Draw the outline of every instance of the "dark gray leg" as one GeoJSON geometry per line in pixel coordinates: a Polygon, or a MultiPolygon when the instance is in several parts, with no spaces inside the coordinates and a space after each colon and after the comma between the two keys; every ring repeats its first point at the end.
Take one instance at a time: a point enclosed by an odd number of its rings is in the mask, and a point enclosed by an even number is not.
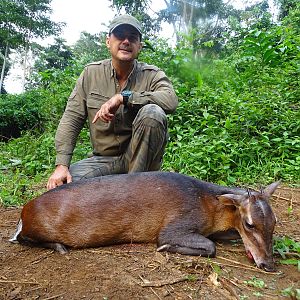
{"type": "Polygon", "coordinates": [[[62,244],[53,242],[42,242],[29,238],[25,236],[22,236],[22,234],[18,234],[17,238],[12,237],[14,238],[10,239],[11,242],[19,242],[20,244],[24,244],[28,246],[40,247],[53,249],[61,254],[67,254],[68,252],[67,248],[62,244]]]}
{"type": "Polygon", "coordinates": [[[215,257],[216,253],[216,248],[214,243],[210,240],[198,233],[194,232],[190,232],[182,231],[182,228],[174,228],[174,226],[170,226],[162,230],[159,236],[158,241],[158,247],[157,251],[166,251],[178,253],[188,255],[202,256],[209,257],[215,257]]]}
{"type": "Polygon", "coordinates": [[[41,243],[39,246],[46,248],[48,248],[53,249],[61,254],[67,254],[68,252],[67,248],[62,244],[58,243],[41,243]]]}
{"type": "Polygon", "coordinates": [[[218,232],[213,234],[207,237],[213,241],[227,241],[241,239],[241,237],[237,230],[233,229],[230,229],[230,230],[222,232],[218,232]]]}

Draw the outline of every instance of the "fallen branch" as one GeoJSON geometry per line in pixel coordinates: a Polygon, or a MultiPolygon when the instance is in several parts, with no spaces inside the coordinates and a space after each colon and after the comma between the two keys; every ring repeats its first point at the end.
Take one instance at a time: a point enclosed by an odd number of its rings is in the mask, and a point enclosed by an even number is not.
{"type": "Polygon", "coordinates": [[[224,277],[225,278],[219,277],[220,282],[222,283],[225,289],[229,291],[232,296],[236,299],[239,300],[240,298],[238,294],[234,288],[230,285],[231,281],[228,280],[228,279],[224,277]],[[228,284],[227,279],[229,282],[228,284]]]}
{"type": "Polygon", "coordinates": [[[97,254],[103,254],[116,255],[120,255],[125,256],[123,255],[132,256],[132,254],[151,254],[153,252],[152,250],[148,252],[147,251],[143,251],[127,250],[123,251],[122,249],[116,249],[118,248],[111,250],[91,250],[89,249],[85,251],[87,252],[97,254]]]}
{"type": "Polygon", "coordinates": [[[39,285],[39,283],[35,282],[22,281],[10,280],[0,280],[0,283],[9,283],[24,284],[32,284],[39,285]]]}
{"type": "MultiPolygon", "coordinates": [[[[284,200],[289,202],[292,200],[278,195],[273,195],[273,197],[279,199],[284,200]]],[[[299,202],[295,201],[296,204],[299,204],[297,203],[299,202]]]]}
{"type": "Polygon", "coordinates": [[[222,248],[220,250],[231,252],[238,253],[243,253],[246,251],[243,249],[233,249],[227,248],[221,245],[217,245],[220,247],[218,248],[222,248]]]}
{"type": "Polygon", "coordinates": [[[65,292],[54,296],[53,296],[46,298],[42,299],[45,300],[49,300],[57,298],[67,293],[65,292]]]}
{"type": "MultiPolygon", "coordinates": [[[[48,252],[47,254],[40,257],[31,262],[31,265],[37,264],[43,260],[49,257],[49,256],[48,252]]],[[[53,251],[52,252],[53,254],[53,251]]]]}
{"type": "Polygon", "coordinates": [[[140,277],[143,282],[139,284],[143,287],[160,287],[166,285],[170,285],[181,282],[190,280],[189,279],[188,276],[186,276],[178,278],[167,280],[155,281],[149,282],[151,281],[146,280],[140,276],[140,277]]]}
{"type": "Polygon", "coordinates": [[[244,264],[237,261],[232,260],[230,259],[226,259],[228,258],[218,256],[217,258],[223,260],[233,263],[236,265],[240,266],[241,268],[246,269],[252,270],[258,272],[260,272],[266,274],[272,275],[276,274],[278,275],[282,273],[278,272],[267,272],[263,270],[256,267],[251,266],[247,265],[244,264]]]}
{"type": "MultiPolygon", "coordinates": [[[[227,260],[237,264],[223,264],[225,263],[210,260],[208,263],[207,259],[205,262],[197,262],[202,263],[208,264],[207,263],[215,264],[220,266],[224,266],[236,268],[243,269],[256,272],[262,273],[270,275],[279,275],[283,273],[279,272],[267,272],[257,268],[258,267],[254,267],[242,264],[241,263],[230,260],[227,260]]],[[[222,259],[222,257],[217,257],[220,258],[222,259]]]]}
{"type": "Polygon", "coordinates": [[[287,190],[292,191],[297,190],[297,187],[279,187],[281,186],[277,187],[277,190],[287,190]]]}
{"type": "Polygon", "coordinates": [[[153,292],[155,296],[157,296],[158,299],[162,300],[162,298],[154,291],[152,287],[150,287],[151,291],[153,292]]]}

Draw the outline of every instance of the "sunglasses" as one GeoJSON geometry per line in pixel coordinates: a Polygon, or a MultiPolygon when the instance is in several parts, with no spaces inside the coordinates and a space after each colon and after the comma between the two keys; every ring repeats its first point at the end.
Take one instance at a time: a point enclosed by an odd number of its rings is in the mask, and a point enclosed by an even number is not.
{"type": "Polygon", "coordinates": [[[135,43],[139,41],[140,41],[140,35],[138,33],[130,32],[120,30],[116,30],[112,32],[113,34],[118,40],[123,41],[126,39],[131,43],[135,43]]]}

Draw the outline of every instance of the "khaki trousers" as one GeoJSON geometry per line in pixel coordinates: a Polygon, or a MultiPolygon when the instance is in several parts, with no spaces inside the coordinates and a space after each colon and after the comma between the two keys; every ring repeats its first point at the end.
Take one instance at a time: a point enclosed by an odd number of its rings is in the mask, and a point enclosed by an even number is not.
{"type": "Polygon", "coordinates": [[[125,152],[119,156],[93,156],[75,163],[70,166],[70,171],[73,181],[112,174],[118,174],[135,172],[156,171],[160,169],[165,148],[167,141],[167,120],[166,115],[162,109],[157,105],[153,104],[148,104],[141,108],[134,119],[132,127],[132,138],[125,152]]]}

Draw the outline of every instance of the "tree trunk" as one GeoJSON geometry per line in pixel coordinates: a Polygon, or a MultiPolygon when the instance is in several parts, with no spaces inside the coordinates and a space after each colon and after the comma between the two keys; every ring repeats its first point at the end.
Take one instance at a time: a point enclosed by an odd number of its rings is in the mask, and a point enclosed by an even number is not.
{"type": "Polygon", "coordinates": [[[3,64],[1,73],[0,84],[0,94],[2,93],[2,89],[4,78],[4,76],[6,64],[8,53],[8,42],[6,42],[5,54],[3,60],[3,64]]]}
{"type": "MultiPolygon", "coordinates": [[[[179,29],[177,29],[176,25],[176,21],[172,19],[171,22],[173,27],[174,33],[176,36],[176,42],[179,41],[179,29]]],[[[170,1],[164,0],[164,1],[166,5],[168,10],[171,10],[171,5],[170,1]]],[[[180,24],[179,27],[180,29],[180,24]]]]}
{"type": "Polygon", "coordinates": [[[190,18],[189,16],[188,26],[188,30],[193,29],[193,21],[194,9],[195,1],[193,1],[191,5],[190,18]]]}
{"type": "Polygon", "coordinates": [[[185,34],[187,34],[188,30],[187,29],[187,17],[188,19],[187,14],[187,5],[186,0],[184,3],[183,12],[184,28],[184,30],[183,28],[185,34]]]}
{"type": "Polygon", "coordinates": [[[25,87],[27,71],[27,61],[28,57],[29,45],[28,41],[26,41],[25,50],[23,65],[23,71],[22,88],[22,92],[25,92],[25,87]]]}

